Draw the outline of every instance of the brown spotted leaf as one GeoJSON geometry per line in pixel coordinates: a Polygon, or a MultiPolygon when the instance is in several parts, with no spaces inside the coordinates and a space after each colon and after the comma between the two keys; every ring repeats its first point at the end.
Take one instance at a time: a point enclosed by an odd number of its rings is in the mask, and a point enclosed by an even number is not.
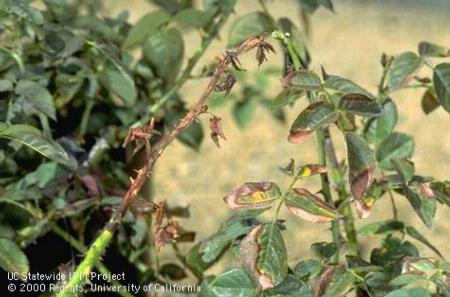
{"type": "Polygon", "coordinates": [[[266,206],[281,197],[281,191],[279,187],[275,184],[271,182],[248,182],[234,190],[224,198],[225,203],[232,209],[245,208],[257,208],[266,206]]]}
{"type": "Polygon", "coordinates": [[[349,169],[349,177],[351,192],[355,200],[356,207],[359,217],[366,218],[369,214],[371,205],[368,204],[364,199],[364,195],[372,183],[373,177],[373,173],[375,166],[375,159],[372,151],[366,141],[355,133],[350,132],[345,134],[345,138],[347,147],[347,157],[349,169]]]}
{"type": "Polygon", "coordinates": [[[332,206],[328,204],[317,196],[313,194],[306,189],[302,188],[295,188],[287,194],[285,204],[289,211],[295,215],[307,221],[315,223],[328,223],[334,220],[339,216],[337,210],[332,206]]]}
{"type": "Polygon", "coordinates": [[[304,140],[317,129],[325,127],[335,122],[338,118],[338,114],[335,108],[332,104],[327,102],[320,101],[314,103],[310,105],[297,116],[290,129],[288,140],[293,143],[300,143],[304,140]]]}
{"type": "Polygon", "coordinates": [[[242,265],[248,269],[256,283],[264,290],[274,287],[281,283],[286,276],[288,271],[287,258],[287,252],[282,235],[276,224],[264,224],[256,227],[245,237],[240,246],[240,258],[242,265]]]}
{"type": "Polygon", "coordinates": [[[328,171],[327,167],[323,166],[319,164],[306,164],[308,165],[301,166],[297,174],[297,177],[307,177],[315,175],[327,173],[328,171]]]}

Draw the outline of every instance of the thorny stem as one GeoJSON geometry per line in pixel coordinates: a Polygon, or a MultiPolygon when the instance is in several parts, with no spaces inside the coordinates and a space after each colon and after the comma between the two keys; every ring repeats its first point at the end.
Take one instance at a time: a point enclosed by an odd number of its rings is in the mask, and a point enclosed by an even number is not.
{"type": "MultiPolygon", "coordinates": [[[[88,250],[86,246],[68,233],[62,229],[55,223],[50,223],[50,226],[53,232],[69,243],[73,247],[80,253],[84,253],[88,250]]],[[[98,271],[104,275],[110,275],[111,273],[107,267],[101,262],[97,262],[95,266],[98,270],[98,271]]],[[[125,290],[119,290],[118,293],[123,297],[133,297],[133,295],[125,290]]],[[[115,280],[110,279],[110,282],[116,287],[121,287],[121,283],[115,280]]]]}
{"type": "Polygon", "coordinates": [[[157,142],[153,147],[148,157],[147,162],[138,172],[137,176],[133,179],[129,188],[124,196],[120,205],[114,212],[101,233],[90,247],[81,263],[79,264],[72,277],[66,285],[63,291],[56,296],[61,297],[71,297],[76,295],[76,289],[81,287],[86,282],[86,277],[92,269],[94,265],[98,262],[109,244],[118,225],[130,206],[137,196],[146,179],[151,176],[155,164],[164,151],[180,132],[191,125],[199,116],[207,111],[205,103],[209,96],[217,87],[223,74],[226,73],[229,65],[235,63],[237,57],[257,47],[265,46],[264,35],[259,35],[250,38],[235,50],[226,52],[219,61],[209,82],[197,101],[187,114],[176,123],[174,127],[157,142]]]}

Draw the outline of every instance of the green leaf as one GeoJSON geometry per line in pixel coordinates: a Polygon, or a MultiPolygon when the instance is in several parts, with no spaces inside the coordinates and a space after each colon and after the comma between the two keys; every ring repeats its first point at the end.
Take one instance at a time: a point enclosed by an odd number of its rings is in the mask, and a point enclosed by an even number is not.
{"type": "Polygon", "coordinates": [[[203,7],[209,12],[215,12],[219,10],[226,11],[232,11],[234,8],[237,1],[238,0],[203,0],[203,7]]]}
{"type": "MultiPolygon", "coordinates": [[[[402,187],[402,191],[415,211],[427,227],[431,228],[433,219],[435,215],[436,209],[436,201],[434,198],[424,197],[420,197],[422,196],[420,192],[416,187],[410,187],[407,183],[404,178],[403,178],[402,187]]],[[[403,176],[402,169],[400,167],[399,162],[394,161],[393,165],[395,169],[399,174],[402,178],[403,176]]]]}
{"type": "Polygon", "coordinates": [[[315,223],[328,223],[332,221],[338,217],[337,210],[332,206],[328,204],[324,201],[310,192],[306,189],[302,188],[296,188],[289,192],[288,192],[285,200],[285,204],[289,211],[295,215],[307,221],[315,223]]]}
{"type": "Polygon", "coordinates": [[[314,103],[310,105],[297,116],[290,129],[288,140],[293,143],[300,143],[316,130],[327,126],[331,124],[337,120],[338,114],[335,108],[332,104],[323,101],[319,101],[314,103]]]}
{"type": "Polygon", "coordinates": [[[398,289],[400,290],[396,290],[391,292],[384,297],[410,297],[407,290],[405,289],[398,289]]]}
{"type": "Polygon", "coordinates": [[[371,236],[383,234],[387,233],[391,233],[397,231],[403,231],[404,229],[404,223],[400,221],[392,220],[386,220],[386,221],[369,224],[364,226],[358,230],[358,234],[362,235],[363,236],[371,236]]]}
{"type": "Polygon", "coordinates": [[[21,80],[17,85],[16,89],[16,93],[22,96],[33,105],[33,107],[42,112],[51,119],[56,120],[56,111],[54,103],[53,98],[48,90],[39,84],[33,81],[27,80],[21,80]]]}
{"type": "Polygon", "coordinates": [[[255,106],[253,102],[253,101],[248,98],[246,98],[242,101],[240,101],[236,103],[233,107],[232,113],[233,117],[237,124],[241,129],[247,127],[253,118],[254,116],[255,106]]]}
{"type": "Polygon", "coordinates": [[[217,233],[206,239],[202,241],[199,252],[202,254],[202,260],[207,263],[215,261],[222,253],[231,243],[235,239],[240,236],[248,233],[253,227],[253,226],[242,221],[232,221],[230,220],[221,227],[217,233]]]}
{"type": "Polygon", "coordinates": [[[371,143],[379,143],[387,137],[392,133],[397,123],[398,118],[396,105],[394,103],[391,99],[387,99],[383,104],[381,108],[381,113],[378,117],[370,119],[365,126],[364,131],[364,135],[366,139],[371,143]]]}
{"type": "Polygon", "coordinates": [[[419,232],[415,227],[411,226],[407,226],[406,229],[406,233],[410,236],[424,244],[438,255],[439,257],[444,258],[443,256],[437,248],[430,243],[432,242],[429,241],[421,234],[419,232]]]}
{"type": "Polygon", "coordinates": [[[177,135],[177,139],[188,146],[198,151],[202,142],[204,135],[203,129],[200,123],[196,122],[192,123],[192,124],[177,135]]]}
{"type": "Polygon", "coordinates": [[[297,0],[298,2],[305,11],[309,14],[311,14],[315,12],[319,6],[319,4],[318,0],[297,0]]]}
{"type": "Polygon", "coordinates": [[[175,81],[180,69],[182,63],[184,52],[184,45],[181,33],[176,28],[171,28],[167,29],[161,29],[150,35],[144,44],[143,49],[143,54],[145,59],[153,68],[159,77],[163,78],[168,83],[175,81]]]}
{"type": "Polygon", "coordinates": [[[408,289],[408,296],[411,297],[431,297],[431,295],[426,289],[419,287],[415,287],[417,288],[412,288],[408,289]]]}
{"type": "Polygon", "coordinates": [[[300,68],[295,74],[289,81],[289,86],[295,88],[295,89],[305,91],[318,90],[322,88],[322,84],[320,78],[317,74],[312,71],[301,69],[300,68]]]}
{"type": "Polygon", "coordinates": [[[450,56],[450,49],[439,45],[424,41],[423,41],[419,43],[418,47],[418,51],[421,56],[428,57],[446,57],[450,56]]]}
{"type": "Polygon", "coordinates": [[[352,81],[338,76],[333,75],[329,75],[326,79],[323,87],[334,90],[343,95],[354,94],[359,94],[364,95],[369,98],[371,99],[375,98],[369,92],[352,81]]]}
{"type": "Polygon", "coordinates": [[[337,245],[333,242],[316,242],[318,243],[314,243],[311,247],[311,250],[318,256],[323,259],[329,259],[335,254],[337,250],[337,245]]]}
{"type": "Polygon", "coordinates": [[[234,209],[245,207],[256,208],[260,207],[264,207],[270,204],[281,197],[281,191],[279,187],[275,183],[269,182],[248,182],[234,190],[224,198],[225,203],[231,208],[234,209]]]}
{"type": "Polygon", "coordinates": [[[377,101],[369,98],[364,95],[358,94],[347,94],[342,97],[339,103],[339,110],[362,116],[367,116],[371,117],[380,115],[382,111],[381,107],[377,101]]]}
{"type": "Polygon", "coordinates": [[[172,263],[167,263],[162,266],[161,267],[159,273],[163,276],[167,277],[172,280],[179,280],[183,279],[187,277],[186,273],[182,267],[176,264],[172,263]]]}
{"type": "Polygon", "coordinates": [[[333,4],[331,0],[318,0],[319,4],[331,11],[334,12],[334,9],[333,4]]]}
{"type": "MultiPolygon", "coordinates": [[[[203,129],[200,123],[194,121],[191,125],[183,130],[177,135],[177,139],[186,145],[195,150],[199,149],[204,136],[203,129]]],[[[174,107],[171,111],[167,113],[165,117],[166,121],[166,127],[170,128],[176,125],[176,124],[187,112],[186,108],[174,107]]]]}
{"type": "Polygon", "coordinates": [[[270,32],[274,29],[272,25],[269,17],[265,14],[261,12],[253,12],[248,14],[240,16],[232,25],[229,32],[228,39],[228,44],[231,48],[239,45],[247,39],[252,36],[265,32],[270,32]]]}
{"type": "Polygon", "coordinates": [[[414,163],[406,159],[396,159],[392,161],[395,165],[395,167],[404,183],[407,183],[411,181],[414,176],[415,170],[415,168],[414,163]]]}
{"type": "Polygon", "coordinates": [[[405,289],[399,289],[391,292],[384,297],[431,297],[430,293],[425,289],[423,288],[411,288],[407,290],[405,289]]]}
{"type": "Polygon", "coordinates": [[[51,140],[47,140],[41,133],[42,132],[32,126],[24,125],[8,125],[0,122],[0,138],[5,138],[19,142],[25,145],[51,160],[63,165],[71,170],[75,170],[77,167],[77,161],[71,156],[57,143],[51,140]]]}
{"type": "Polygon", "coordinates": [[[307,259],[309,260],[302,261],[297,264],[294,269],[294,274],[306,281],[312,279],[317,276],[321,272],[322,268],[320,262],[316,260],[311,259],[307,259]]]}
{"type": "Polygon", "coordinates": [[[276,224],[266,224],[255,227],[244,239],[241,244],[240,253],[241,262],[251,273],[256,282],[264,289],[272,288],[281,283],[286,276],[288,268],[287,261],[287,250],[282,236],[276,224]]]}
{"type": "Polygon", "coordinates": [[[387,75],[387,81],[389,90],[393,91],[402,87],[407,84],[411,76],[419,69],[422,64],[422,60],[416,54],[412,52],[405,52],[395,57],[391,65],[388,70],[387,75]]]}
{"type": "Polygon", "coordinates": [[[4,79],[0,80],[0,92],[5,92],[14,90],[13,89],[13,83],[9,80],[2,80],[4,79]]]}
{"type": "Polygon", "coordinates": [[[434,68],[433,75],[433,81],[437,97],[440,103],[447,112],[450,112],[450,63],[441,63],[434,68]]]}
{"type": "Polygon", "coordinates": [[[188,8],[178,12],[173,18],[175,21],[180,23],[180,25],[187,26],[191,26],[197,28],[202,28],[206,26],[211,19],[211,15],[203,11],[196,9],[192,8],[188,8]]]}
{"type": "Polygon", "coordinates": [[[147,14],[141,17],[135,24],[129,32],[125,41],[122,48],[131,48],[135,46],[139,45],[145,41],[146,37],[153,33],[163,24],[169,21],[170,15],[164,11],[158,10],[159,11],[154,11],[147,14]]]}
{"type": "Polygon", "coordinates": [[[125,106],[129,107],[133,106],[136,100],[137,96],[137,91],[133,80],[126,72],[111,66],[107,66],[100,72],[98,78],[101,84],[112,93],[116,95],[120,98],[120,101],[113,101],[119,106],[125,106]]]}
{"type": "Polygon", "coordinates": [[[29,273],[29,263],[27,257],[17,244],[10,240],[4,238],[0,238],[0,266],[6,271],[18,274],[20,277],[24,273],[29,273]]]}
{"type": "Polygon", "coordinates": [[[339,266],[334,273],[324,292],[323,297],[331,297],[342,296],[346,294],[352,287],[355,279],[351,272],[347,270],[344,266],[339,266]]]}
{"type": "Polygon", "coordinates": [[[344,133],[347,149],[347,157],[349,169],[349,177],[351,192],[355,199],[356,207],[358,214],[362,219],[369,215],[370,207],[364,200],[364,195],[372,183],[373,173],[375,166],[375,161],[374,154],[365,140],[353,132],[344,133]]]}
{"type": "Polygon", "coordinates": [[[229,296],[238,297],[250,297],[256,295],[256,289],[251,279],[245,270],[239,268],[230,270],[220,275],[213,280],[208,285],[207,289],[211,296],[218,297],[231,297],[229,296]]]}
{"type": "Polygon", "coordinates": [[[300,280],[292,275],[288,275],[277,287],[264,291],[264,296],[271,297],[312,297],[312,293],[310,287],[304,282],[300,280]]]}
{"type": "Polygon", "coordinates": [[[416,281],[425,279],[424,276],[420,275],[412,274],[403,274],[396,277],[389,282],[389,285],[394,286],[404,286],[416,281]]]}
{"type": "Polygon", "coordinates": [[[388,170],[393,170],[392,160],[407,158],[411,157],[413,153],[414,149],[414,141],[412,137],[403,133],[394,132],[381,142],[377,149],[376,156],[381,168],[388,170]]]}

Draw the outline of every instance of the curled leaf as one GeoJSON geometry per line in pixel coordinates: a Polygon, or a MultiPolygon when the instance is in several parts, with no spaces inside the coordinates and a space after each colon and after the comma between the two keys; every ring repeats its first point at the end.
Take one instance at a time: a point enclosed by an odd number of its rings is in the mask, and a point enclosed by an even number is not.
{"type": "Polygon", "coordinates": [[[158,250],[165,245],[172,242],[179,240],[188,238],[188,240],[182,240],[185,241],[193,241],[195,234],[191,232],[184,230],[180,225],[178,221],[174,220],[165,220],[167,221],[163,226],[163,221],[165,216],[167,215],[165,202],[161,202],[156,205],[156,210],[154,226],[155,230],[155,245],[158,250]]]}
{"type": "Polygon", "coordinates": [[[289,176],[293,176],[295,173],[295,160],[291,158],[289,164],[287,166],[283,167],[279,167],[279,170],[285,174],[289,176]]]}
{"type": "Polygon", "coordinates": [[[327,167],[323,166],[319,164],[306,164],[308,165],[301,166],[297,174],[297,177],[307,177],[315,175],[327,173],[328,171],[327,167]]]}
{"type": "Polygon", "coordinates": [[[227,140],[225,135],[221,126],[221,118],[214,115],[210,118],[210,127],[211,133],[210,135],[217,147],[220,147],[219,138],[222,138],[223,140],[227,140]]]}
{"type": "Polygon", "coordinates": [[[274,50],[273,46],[266,42],[262,42],[257,46],[256,57],[256,58],[258,62],[258,66],[260,66],[263,62],[267,61],[267,58],[266,53],[270,52],[275,53],[275,48],[274,50]]]}
{"type": "Polygon", "coordinates": [[[338,114],[332,104],[326,102],[320,101],[314,103],[310,105],[298,115],[291,127],[290,132],[288,137],[288,141],[295,143],[300,143],[304,140],[317,129],[325,127],[331,124],[337,120],[338,114]]]}
{"type": "Polygon", "coordinates": [[[243,208],[241,207],[257,208],[266,206],[281,197],[281,192],[279,187],[275,184],[271,182],[248,182],[239,187],[234,190],[224,198],[225,203],[232,209],[243,208]]]}
{"type": "MultiPolygon", "coordinates": [[[[224,92],[226,96],[230,93],[233,87],[236,82],[236,78],[234,76],[231,72],[226,72],[225,77],[216,85],[215,90],[217,92],[224,92]]],[[[232,65],[239,70],[239,69],[236,62],[233,62],[237,60],[232,59],[232,65]]]]}
{"type": "Polygon", "coordinates": [[[336,209],[315,195],[310,192],[306,189],[302,188],[296,188],[287,194],[285,204],[289,211],[295,215],[307,221],[315,223],[327,223],[334,220],[338,217],[338,213],[336,209]]]}

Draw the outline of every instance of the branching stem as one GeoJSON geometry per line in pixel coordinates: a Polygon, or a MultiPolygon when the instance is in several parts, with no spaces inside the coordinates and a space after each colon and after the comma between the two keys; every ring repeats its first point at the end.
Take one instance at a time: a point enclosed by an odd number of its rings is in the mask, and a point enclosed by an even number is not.
{"type": "Polygon", "coordinates": [[[138,171],[137,176],[133,179],[129,188],[124,196],[120,205],[114,212],[101,233],[90,247],[81,263],[79,264],[72,277],[68,282],[63,292],[59,293],[57,297],[70,297],[75,296],[76,292],[86,281],[86,277],[100,258],[109,244],[118,225],[134,200],[147,179],[153,172],[153,168],[159,158],[180,132],[190,126],[199,116],[207,111],[206,101],[211,93],[215,90],[218,85],[223,74],[227,73],[229,65],[235,63],[235,59],[239,56],[257,47],[264,46],[265,43],[263,34],[246,40],[243,44],[236,49],[225,53],[216,66],[215,70],[209,82],[197,101],[185,116],[178,121],[173,128],[158,141],[152,148],[146,163],[138,171]]]}

